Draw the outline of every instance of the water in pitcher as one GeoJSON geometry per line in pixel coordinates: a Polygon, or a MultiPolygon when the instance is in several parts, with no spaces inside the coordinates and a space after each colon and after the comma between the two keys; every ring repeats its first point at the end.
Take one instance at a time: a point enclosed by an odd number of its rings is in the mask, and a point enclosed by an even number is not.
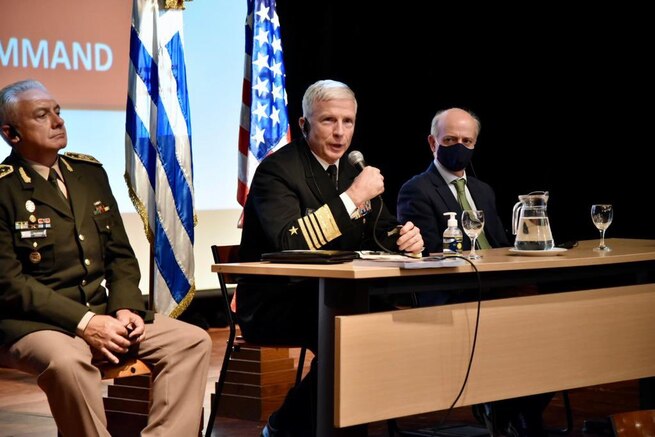
{"type": "Polygon", "coordinates": [[[513,213],[513,232],[516,236],[514,246],[518,250],[550,250],[554,248],[554,242],[546,209],[548,198],[548,191],[544,192],[533,192],[527,195],[520,195],[518,203],[514,206],[513,213]]]}
{"type": "Polygon", "coordinates": [[[548,217],[521,217],[519,221],[514,247],[518,250],[550,250],[554,248],[554,242],[551,231],[548,217]]]}

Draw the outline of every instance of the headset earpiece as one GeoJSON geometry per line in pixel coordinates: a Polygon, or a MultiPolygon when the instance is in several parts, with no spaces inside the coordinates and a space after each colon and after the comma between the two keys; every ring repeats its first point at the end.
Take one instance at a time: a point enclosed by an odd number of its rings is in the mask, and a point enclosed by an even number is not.
{"type": "Polygon", "coordinates": [[[20,139],[20,134],[16,128],[14,126],[10,125],[9,126],[9,135],[10,139],[20,139]]]}

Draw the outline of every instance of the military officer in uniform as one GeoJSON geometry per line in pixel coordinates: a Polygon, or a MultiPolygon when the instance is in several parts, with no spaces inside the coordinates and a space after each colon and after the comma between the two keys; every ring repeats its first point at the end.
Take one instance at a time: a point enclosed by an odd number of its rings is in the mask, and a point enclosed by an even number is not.
{"type": "Polygon", "coordinates": [[[146,310],[139,284],[140,276],[138,264],[129,242],[105,170],[92,156],[74,153],[58,154],[67,144],[67,134],[58,104],[41,83],[29,80],[11,84],[0,90],[0,135],[11,147],[11,153],[0,166],[0,364],[36,375],[38,385],[45,393],[58,428],[63,436],[109,436],[103,404],[100,372],[92,363],[96,360],[117,361],[128,353],[150,364],[153,371],[152,406],[143,436],[166,435],[198,435],[211,346],[209,335],[200,328],[146,310]]]}
{"type": "MultiPolygon", "coordinates": [[[[368,166],[358,171],[344,156],[350,145],[354,131],[357,107],[354,92],[345,84],[330,80],[314,82],[306,91],[302,101],[303,115],[299,121],[303,136],[265,158],[259,165],[253,178],[245,207],[240,255],[242,261],[259,261],[262,253],[297,249],[382,250],[375,239],[388,250],[421,254],[423,242],[419,229],[409,222],[398,228],[399,222],[383,205],[380,196],[384,190],[383,178],[378,168],[368,166]],[[331,176],[327,172],[331,167],[336,171],[331,176]]],[[[318,281],[310,278],[259,277],[242,278],[238,285],[237,314],[241,330],[246,339],[263,343],[298,345],[317,352],[317,307],[318,281]]],[[[262,436],[314,436],[315,412],[316,361],[299,386],[290,390],[281,408],[272,415],[263,431],[262,436]]]]}

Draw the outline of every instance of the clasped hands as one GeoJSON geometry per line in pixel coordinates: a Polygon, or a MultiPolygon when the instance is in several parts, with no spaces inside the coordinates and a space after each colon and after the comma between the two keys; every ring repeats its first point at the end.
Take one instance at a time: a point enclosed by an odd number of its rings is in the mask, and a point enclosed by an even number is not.
{"type": "Polygon", "coordinates": [[[119,363],[118,355],[127,353],[130,347],[139,343],[145,338],[145,324],[142,318],[137,314],[127,309],[121,309],[116,312],[116,316],[104,315],[96,315],[92,317],[82,335],[83,339],[105,358],[114,363],[119,363]]]}

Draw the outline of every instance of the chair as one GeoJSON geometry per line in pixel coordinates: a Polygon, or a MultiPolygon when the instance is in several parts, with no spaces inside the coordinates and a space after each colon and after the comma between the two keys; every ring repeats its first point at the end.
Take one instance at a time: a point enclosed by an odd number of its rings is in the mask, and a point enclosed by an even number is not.
{"type": "MultiPolygon", "coordinates": [[[[219,375],[212,398],[212,404],[210,414],[205,433],[205,437],[210,437],[212,433],[221,395],[225,384],[228,368],[232,354],[249,345],[253,346],[257,346],[236,335],[237,328],[236,317],[231,308],[229,295],[227,284],[237,282],[230,274],[217,273],[219,281],[224,309],[227,317],[229,332],[224,356],[219,375]]],[[[221,263],[238,262],[239,258],[239,245],[212,245],[211,247],[214,263],[221,263]]],[[[298,363],[295,382],[297,386],[302,379],[306,348],[301,348],[298,363]]],[[[287,345],[281,345],[278,347],[290,347],[287,345]]],[[[274,347],[267,344],[266,347],[274,347]]]]}
{"type": "Polygon", "coordinates": [[[122,378],[131,376],[146,375],[150,375],[151,371],[147,364],[138,359],[129,359],[125,361],[117,364],[109,362],[100,362],[94,364],[100,369],[102,380],[122,378]]]}
{"type": "Polygon", "coordinates": [[[651,437],[655,435],[655,409],[649,410],[640,410],[614,414],[610,416],[611,425],[615,437],[651,437]]]}
{"type": "Polygon", "coordinates": [[[111,436],[132,437],[138,437],[147,424],[151,401],[151,369],[143,361],[132,358],[118,364],[109,362],[95,363],[100,371],[103,380],[114,379],[113,384],[107,387],[107,395],[104,399],[104,403],[107,420],[107,426],[111,436]]]}

